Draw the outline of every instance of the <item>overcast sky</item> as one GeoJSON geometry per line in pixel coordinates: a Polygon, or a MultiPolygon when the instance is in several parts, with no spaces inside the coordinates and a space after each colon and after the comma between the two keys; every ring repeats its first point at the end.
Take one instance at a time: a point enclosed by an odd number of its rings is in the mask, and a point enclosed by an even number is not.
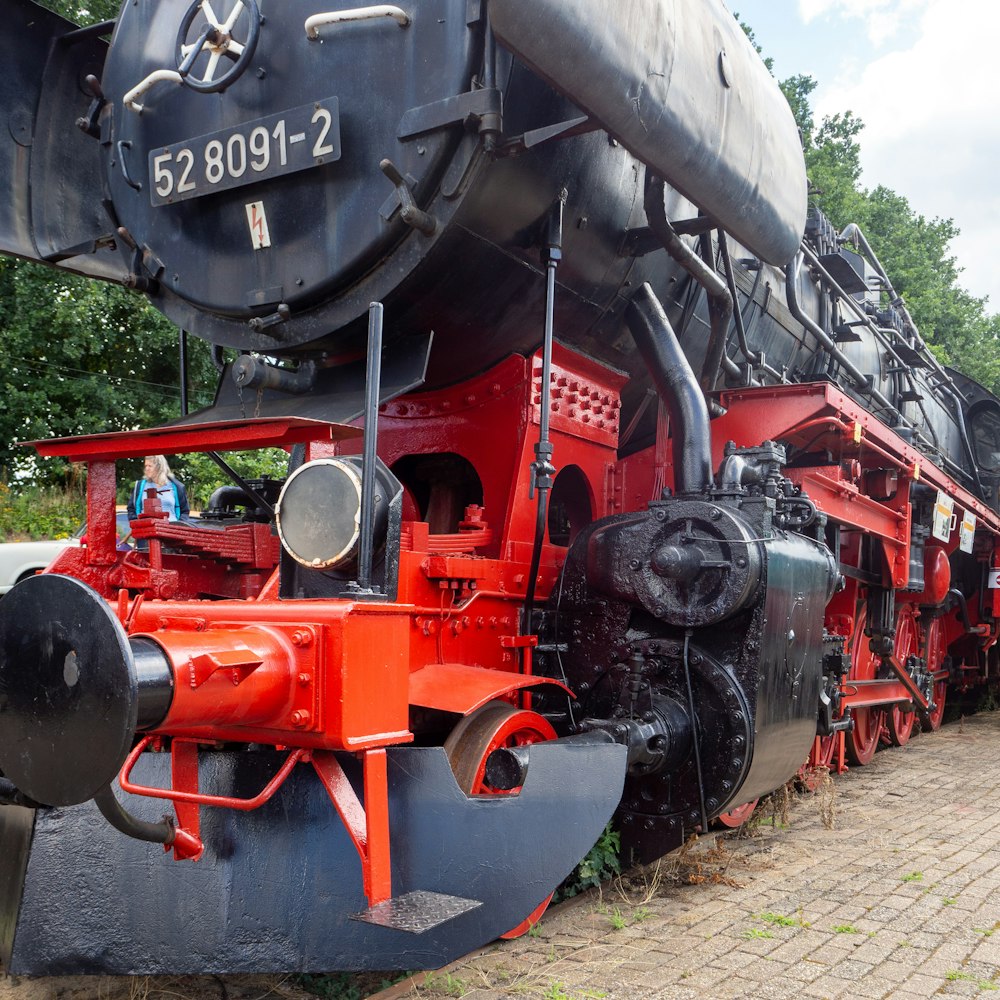
{"type": "Polygon", "coordinates": [[[952,218],[962,233],[951,245],[963,271],[960,282],[976,296],[989,296],[988,310],[1000,313],[1000,268],[993,264],[1000,227],[1000,191],[997,186],[1000,134],[997,42],[1000,37],[1000,0],[726,0],[727,6],[752,28],[764,54],[773,58],[775,75],[780,79],[799,73],[812,75],[820,84],[812,98],[817,117],[849,109],[867,125],[860,137],[864,187],[884,185],[905,196],[917,213],[929,218],[952,218]]]}

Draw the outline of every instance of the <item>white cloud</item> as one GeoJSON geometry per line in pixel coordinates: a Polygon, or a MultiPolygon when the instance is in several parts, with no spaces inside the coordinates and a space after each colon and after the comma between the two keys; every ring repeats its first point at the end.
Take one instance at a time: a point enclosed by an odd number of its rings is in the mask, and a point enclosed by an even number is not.
{"type": "Polygon", "coordinates": [[[835,18],[841,20],[856,20],[861,22],[868,38],[872,43],[879,46],[890,41],[902,28],[925,8],[931,0],[798,0],[799,13],[804,23],[808,24],[820,18],[835,18]]]}
{"type": "MultiPolygon", "coordinates": [[[[1000,225],[1000,195],[994,177],[1000,156],[1000,118],[996,113],[995,39],[1000,36],[1000,5],[994,0],[963,0],[960,17],[952,0],[904,0],[875,2],[862,14],[857,0],[836,0],[837,15],[864,17],[868,32],[875,29],[878,16],[920,15],[906,25],[913,42],[863,65],[857,65],[831,82],[821,81],[816,110],[818,117],[850,108],[867,125],[861,137],[863,182],[869,188],[882,183],[907,197],[915,211],[929,217],[953,217],[963,234],[952,246],[965,268],[963,283],[976,295],[990,294],[993,309],[1000,309],[1000,278],[990,263],[989,251],[1000,225]]],[[[798,0],[805,18],[807,7],[813,17],[834,9],[833,0],[798,0]]]]}

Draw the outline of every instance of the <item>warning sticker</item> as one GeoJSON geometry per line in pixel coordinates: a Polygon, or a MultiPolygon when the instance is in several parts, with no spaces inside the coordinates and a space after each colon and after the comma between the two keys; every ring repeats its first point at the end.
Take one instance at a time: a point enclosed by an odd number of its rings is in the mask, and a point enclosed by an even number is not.
{"type": "Polygon", "coordinates": [[[259,250],[271,246],[270,236],[263,201],[258,201],[245,205],[253,248],[259,250]]]}

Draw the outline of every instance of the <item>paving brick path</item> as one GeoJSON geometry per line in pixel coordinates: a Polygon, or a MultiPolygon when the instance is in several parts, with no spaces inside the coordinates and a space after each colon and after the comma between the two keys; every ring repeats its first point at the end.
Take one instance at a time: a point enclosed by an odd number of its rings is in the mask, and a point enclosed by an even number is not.
{"type": "Polygon", "coordinates": [[[377,995],[385,1000],[461,995],[478,1000],[525,995],[553,1000],[659,998],[890,998],[899,999],[1000,994],[1000,713],[978,715],[915,738],[905,748],[882,750],[868,767],[852,770],[812,796],[792,797],[783,823],[781,806],[746,838],[703,842],[625,887],[605,889],[548,914],[534,935],[491,947],[430,977],[419,977],[377,995]]]}
{"type": "MultiPolygon", "coordinates": [[[[953,723],[932,736],[920,735],[904,748],[881,751],[870,766],[853,770],[811,796],[792,797],[742,839],[704,840],[628,884],[582,895],[549,913],[533,936],[496,944],[446,969],[378,992],[379,1000],[461,996],[476,1000],[516,997],[556,1000],[659,998],[713,1000],[732,998],[915,998],[1000,995],[1000,712],[953,723]]],[[[237,977],[0,979],[1,1000],[313,1000],[296,977],[237,977]]],[[[347,990],[329,995],[341,1000],[360,995],[347,990]]]]}

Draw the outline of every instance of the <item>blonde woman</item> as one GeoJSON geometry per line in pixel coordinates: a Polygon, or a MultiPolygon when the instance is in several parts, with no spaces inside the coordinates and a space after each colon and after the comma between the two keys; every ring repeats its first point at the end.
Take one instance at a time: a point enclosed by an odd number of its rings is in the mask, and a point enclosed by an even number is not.
{"type": "Polygon", "coordinates": [[[167,512],[169,521],[186,520],[189,515],[189,506],[185,486],[172,475],[165,457],[160,454],[145,457],[144,466],[144,476],[134,484],[128,503],[128,515],[130,520],[134,519],[142,513],[148,489],[155,488],[163,510],[167,512]]]}

